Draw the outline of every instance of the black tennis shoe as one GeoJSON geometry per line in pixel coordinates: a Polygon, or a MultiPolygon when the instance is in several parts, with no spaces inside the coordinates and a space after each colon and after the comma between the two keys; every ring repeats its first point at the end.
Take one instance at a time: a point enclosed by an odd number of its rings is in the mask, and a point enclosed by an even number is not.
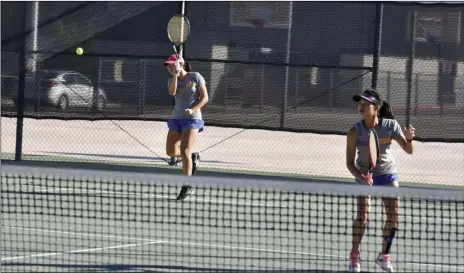
{"type": "Polygon", "coordinates": [[[176,165],[180,162],[179,158],[172,156],[174,157],[170,157],[170,159],[168,163],[169,165],[174,166],[172,165],[176,165]]]}
{"type": "Polygon", "coordinates": [[[193,193],[193,188],[190,186],[182,186],[181,190],[179,194],[176,199],[177,200],[184,200],[193,193]]]}
{"type": "Polygon", "coordinates": [[[197,151],[197,153],[192,153],[192,174],[193,176],[197,168],[197,166],[200,160],[200,155],[197,151]]]}
{"type": "MultiPolygon", "coordinates": [[[[193,188],[190,186],[183,186],[179,194],[176,199],[177,200],[184,200],[193,193],[193,188]]],[[[192,153],[192,174],[193,176],[195,172],[200,159],[200,154],[198,153],[192,153]]]]}

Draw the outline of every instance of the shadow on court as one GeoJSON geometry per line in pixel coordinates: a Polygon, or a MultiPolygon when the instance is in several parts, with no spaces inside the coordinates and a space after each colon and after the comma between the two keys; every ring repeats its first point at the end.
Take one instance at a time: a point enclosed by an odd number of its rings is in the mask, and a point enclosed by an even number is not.
{"type": "MultiPolygon", "coordinates": [[[[80,170],[120,171],[125,172],[131,172],[151,174],[165,174],[178,175],[182,177],[181,165],[177,166],[170,166],[166,163],[165,165],[156,164],[150,165],[129,165],[126,163],[121,163],[121,166],[117,163],[112,164],[106,163],[84,162],[76,162],[41,160],[26,160],[22,161],[6,160],[1,160],[3,165],[30,167],[50,167],[80,170]]],[[[237,172],[232,172],[229,170],[211,169],[213,168],[204,169],[200,167],[195,174],[195,176],[214,177],[231,177],[240,179],[241,178],[261,180],[270,180],[303,182],[308,183],[308,182],[341,183],[346,184],[346,182],[333,180],[313,178],[284,176],[255,173],[237,172]]]]}
{"type": "Polygon", "coordinates": [[[10,263],[1,265],[9,268],[14,267],[35,267],[33,268],[42,267],[54,268],[57,270],[85,270],[85,272],[102,272],[102,270],[109,272],[128,272],[161,273],[166,273],[175,271],[202,272],[241,273],[324,273],[347,272],[345,271],[337,271],[320,269],[302,270],[284,270],[262,269],[250,270],[228,269],[196,267],[176,266],[168,266],[146,265],[141,264],[135,265],[105,264],[101,265],[85,264],[55,264],[33,263],[10,263]]]}
{"type": "MultiPolygon", "coordinates": [[[[47,152],[43,151],[40,153],[44,153],[51,154],[60,156],[67,155],[78,156],[95,157],[113,159],[121,159],[140,160],[144,160],[148,162],[156,162],[168,160],[167,159],[166,157],[160,157],[138,156],[128,156],[124,155],[106,154],[97,154],[83,153],[61,152],[47,152]]],[[[231,162],[227,161],[205,160],[201,160],[201,162],[214,163],[232,164],[235,165],[243,165],[243,163],[231,162]]]]}

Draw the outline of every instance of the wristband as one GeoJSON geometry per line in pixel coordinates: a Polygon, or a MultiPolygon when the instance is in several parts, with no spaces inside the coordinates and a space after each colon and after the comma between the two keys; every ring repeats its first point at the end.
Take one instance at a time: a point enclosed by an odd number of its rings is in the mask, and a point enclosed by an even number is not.
{"type": "Polygon", "coordinates": [[[413,140],[414,139],[406,139],[408,143],[411,143],[413,140]]]}

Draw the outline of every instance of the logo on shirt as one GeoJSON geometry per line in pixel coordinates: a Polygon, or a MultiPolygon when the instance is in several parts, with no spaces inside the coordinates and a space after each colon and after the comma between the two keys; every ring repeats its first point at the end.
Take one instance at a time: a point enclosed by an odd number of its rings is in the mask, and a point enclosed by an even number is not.
{"type": "Polygon", "coordinates": [[[189,88],[192,88],[196,86],[196,83],[192,81],[186,84],[188,85],[185,85],[189,88]]]}
{"type": "MultiPolygon", "coordinates": [[[[392,138],[386,137],[388,138],[379,138],[379,145],[388,145],[392,143],[392,138]]],[[[367,147],[368,145],[368,141],[366,140],[360,140],[359,142],[360,146],[362,146],[367,147]]]]}
{"type": "Polygon", "coordinates": [[[379,144],[382,145],[388,145],[392,143],[392,138],[386,137],[388,138],[380,138],[379,140],[379,144]]]}

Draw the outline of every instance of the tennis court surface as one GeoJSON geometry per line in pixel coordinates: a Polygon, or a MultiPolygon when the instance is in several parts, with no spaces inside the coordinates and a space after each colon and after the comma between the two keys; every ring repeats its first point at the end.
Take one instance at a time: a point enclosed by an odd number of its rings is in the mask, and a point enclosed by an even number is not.
{"type": "Polygon", "coordinates": [[[28,167],[11,165],[2,166],[2,213],[1,272],[284,272],[324,272],[347,271],[351,247],[352,231],[351,227],[356,214],[356,195],[372,195],[370,224],[361,244],[362,272],[382,272],[374,261],[381,247],[384,214],[380,197],[401,197],[400,226],[392,250],[393,262],[396,272],[464,272],[464,191],[434,189],[373,187],[325,183],[204,177],[186,177],[176,175],[69,169],[46,167],[28,167]],[[195,194],[185,201],[174,200],[182,184],[194,184],[195,194]]]}

